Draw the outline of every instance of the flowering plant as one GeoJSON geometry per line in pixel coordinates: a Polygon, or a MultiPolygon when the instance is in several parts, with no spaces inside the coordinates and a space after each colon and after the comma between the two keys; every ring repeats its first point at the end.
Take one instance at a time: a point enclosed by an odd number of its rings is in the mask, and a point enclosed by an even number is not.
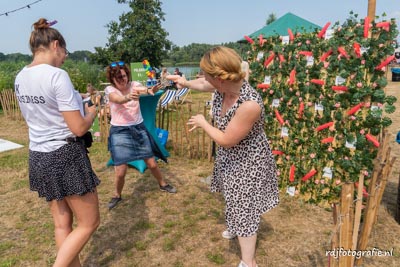
{"type": "Polygon", "coordinates": [[[340,26],[338,22],[332,26],[332,31],[327,30],[329,22],[322,30],[304,34],[294,33],[289,29],[289,38],[274,36],[266,38],[260,36],[258,41],[246,38],[251,44],[248,58],[252,72],[250,81],[260,92],[263,97],[266,110],[266,132],[277,161],[280,187],[304,198],[307,202],[327,205],[338,200],[340,195],[340,183],[348,181],[357,181],[361,171],[365,172],[365,186],[371,177],[373,165],[380,144],[378,140],[383,129],[391,124],[391,120],[384,113],[394,113],[396,97],[386,95],[385,90],[387,83],[385,72],[387,66],[394,58],[394,40],[398,33],[395,21],[370,22],[368,18],[357,21],[355,16],[340,26]]]}

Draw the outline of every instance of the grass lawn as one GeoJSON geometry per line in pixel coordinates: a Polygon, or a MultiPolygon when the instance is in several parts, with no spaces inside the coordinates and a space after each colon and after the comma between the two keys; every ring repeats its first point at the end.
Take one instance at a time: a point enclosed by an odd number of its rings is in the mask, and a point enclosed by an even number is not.
{"type": "MultiPolygon", "coordinates": [[[[156,181],[147,169],[143,174],[132,168],[128,169],[122,202],[114,210],[108,211],[107,204],[113,192],[113,168],[106,166],[109,156],[105,143],[95,142],[90,150],[90,156],[94,169],[102,181],[98,189],[100,204],[101,224],[80,255],[83,266],[111,266],[115,267],[136,266],[191,266],[237,266],[240,260],[240,251],[237,239],[229,240],[222,239],[221,234],[224,229],[224,203],[221,195],[210,193],[205,178],[212,172],[212,164],[206,160],[196,160],[170,153],[169,164],[159,163],[161,170],[171,184],[177,187],[178,193],[173,195],[159,191],[156,181]]],[[[45,200],[39,199],[37,193],[29,191],[28,172],[28,140],[27,129],[23,121],[11,120],[0,114],[0,138],[24,145],[24,148],[0,153],[0,267],[11,266],[51,266],[54,261],[56,253],[51,215],[45,200]]],[[[332,212],[313,205],[305,204],[299,200],[282,193],[280,205],[262,217],[257,246],[257,254],[258,266],[284,267],[291,266],[328,266],[326,252],[330,247],[330,239],[334,230],[332,212]]],[[[364,266],[400,266],[400,227],[394,219],[395,214],[399,168],[397,163],[387,186],[376,224],[372,231],[368,247],[394,251],[393,257],[370,257],[364,259],[364,266]]],[[[400,107],[391,117],[396,118],[391,129],[397,132],[400,128],[400,107]]],[[[399,147],[394,142],[393,149],[395,156],[399,156],[399,147]]],[[[399,89],[394,84],[391,90],[400,97],[399,89]]],[[[195,103],[197,93],[192,95],[195,103]]]]}

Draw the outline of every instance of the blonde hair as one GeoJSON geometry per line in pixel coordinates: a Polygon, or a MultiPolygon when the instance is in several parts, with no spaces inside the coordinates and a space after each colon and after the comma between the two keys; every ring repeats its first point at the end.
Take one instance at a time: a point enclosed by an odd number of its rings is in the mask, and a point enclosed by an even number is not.
{"type": "Polygon", "coordinates": [[[235,82],[242,80],[245,76],[245,72],[242,72],[241,65],[242,60],[236,51],[230,48],[222,46],[218,46],[208,51],[202,58],[200,62],[200,68],[206,73],[214,77],[218,77],[224,80],[227,80],[235,82]]]}
{"type": "Polygon", "coordinates": [[[58,30],[51,28],[51,24],[45,18],[41,18],[31,26],[35,29],[31,32],[29,43],[31,52],[34,54],[41,49],[45,49],[49,48],[50,43],[56,40],[59,42],[60,47],[66,48],[66,44],[65,40],[58,30]]]}

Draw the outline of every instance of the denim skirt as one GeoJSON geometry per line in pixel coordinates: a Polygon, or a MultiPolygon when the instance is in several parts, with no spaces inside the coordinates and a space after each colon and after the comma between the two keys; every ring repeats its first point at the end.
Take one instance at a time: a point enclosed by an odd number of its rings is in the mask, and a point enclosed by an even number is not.
{"type": "Polygon", "coordinates": [[[142,160],[154,157],[158,157],[167,162],[167,160],[162,154],[159,148],[153,138],[147,130],[143,122],[139,124],[128,126],[111,126],[108,141],[108,150],[110,151],[112,160],[116,166],[128,163],[129,162],[137,160],[142,160]]]}
{"type": "Polygon", "coordinates": [[[97,187],[100,183],[99,179],[92,168],[90,160],[87,154],[86,149],[82,143],[77,142],[67,144],[52,152],[45,152],[29,151],[29,172],[30,190],[38,192],[39,197],[45,197],[46,201],[61,200],[67,196],[76,195],[83,195],[90,192],[95,192],[97,187]]]}

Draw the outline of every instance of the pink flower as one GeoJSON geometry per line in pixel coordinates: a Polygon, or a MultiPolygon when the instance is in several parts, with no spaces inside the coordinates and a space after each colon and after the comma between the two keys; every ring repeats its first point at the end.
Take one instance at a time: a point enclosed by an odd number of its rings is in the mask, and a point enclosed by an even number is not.
{"type": "Polygon", "coordinates": [[[288,154],[286,157],[286,160],[290,160],[290,156],[288,154]]]}
{"type": "Polygon", "coordinates": [[[296,94],[296,96],[300,96],[300,92],[297,91],[296,94]]]}
{"type": "Polygon", "coordinates": [[[298,144],[297,143],[300,141],[298,139],[294,139],[294,143],[298,144]]]}
{"type": "Polygon", "coordinates": [[[321,179],[320,182],[321,184],[325,184],[325,180],[323,179],[321,179]]]}
{"type": "Polygon", "coordinates": [[[325,97],[321,94],[319,97],[319,99],[323,99],[325,97]]]}
{"type": "Polygon", "coordinates": [[[363,86],[361,82],[358,82],[357,85],[358,88],[361,88],[363,86]]]}
{"type": "Polygon", "coordinates": [[[308,45],[312,42],[310,40],[306,40],[306,44],[308,45]]]}
{"type": "Polygon", "coordinates": [[[309,72],[308,68],[306,71],[307,75],[309,72]]]}
{"type": "Polygon", "coordinates": [[[310,108],[313,104],[312,102],[308,102],[307,104],[310,108]]]}
{"type": "Polygon", "coordinates": [[[324,68],[328,68],[330,63],[329,62],[325,62],[324,60],[324,68]]]}
{"type": "Polygon", "coordinates": [[[296,45],[301,46],[303,44],[300,42],[296,45]]]}
{"type": "Polygon", "coordinates": [[[382,44],[379,44],[378,47],[381,48],[385,45],[382,44]]]}
{"type": "Polygon", "coordinates": [[[313,182],[316,184],[319,184],[320,181],[317,179],[313,182]]]}
{"type": "Polygon", "coordinates": [[[327,151],[328,149],[328,152],[333,152],[335,150],[331,147],[328,147],[327,151]]]}
{"type": "Polygon", "coordinates": [[[382,103],[377,103],[377,105],[380,109],[383,105],[382,103]]]}
{"type": "Polygon", "coordinates": [[[280,176],[280,171],[278,169],[276,174],[278,175],[276,176],[280,176]]]}
{"type": "Polygon", "coordinates": [[[369,176],[369,175],[368,171],[364,170],[366,171],[363,171],[363,175],[365,176],[369,176]]]}
{"type": "Polygon", "coordinates": [[[305,85],[308,86],[311,84],[308,82],[306,82],[305,85]]]}
{"type": "Polygon", "coordinates": [[[362,24],[358,23],[357,22],[356,27],[360,27],[361,25],[362,24]]]}
{"type": "Polygon", "coordinates": [[[299,194],[299,190],[295,190],[295,195],[298,195],[299,194]]]}
{"type": "Polygon", "coordinates": [[[364,65],[365,65],[366,60],[365,62],[364,58],[362,61],[361,59],[361,64],[364,65]]]}
{"type": "Polygon", "coordinates": [[[299,97],[299,101],[302,102],[303,98],[301,97],[299,97]]]}
{"type": "Polygon", "coordinates": [[[311,153],[310,156],[310,158],[314,159],[316,155],[315,153],[311,153]]]}
{"type": "Polygon", "coordinates": [[[352,120],[356,120],[356,117],[354,116],[350,116],[351,121],[352,120]]]}
{"type": "Polygon", "coordinates": [[[367,108],[369,108],[371,105],[371,103],[369,102],[367,102],[363,105],[367,108]]]}
{"type": "Polygon", "coordinates": [[[350,77],[351,81],[352,80],[355,78],[355,74],[351,74],[350,77]]]}
{"type": "Polygon", "coordinates": [[[335,103],[334,107],[335,106],[337,108],[341,107],[340,106],[340,103],[335,103]]]}
{"type": "Polygon", "coordinates": [[[361,129],[360,132],[360,134],[365,134],[365,130],[363,129],[361,129]]]}
{"type": "Polygon", "coordinates": [[[293,88],[289,88],[289,91],[292,92],[293,90],[293,88]]]}
{"type": "Polygon", "coordinates": [[[273,90],[269,90],[269,94],[271,95],[275,93],[274,92],[273,90]]]}
{"type": "Polygon", "coordinates": [[[372,84],[373,88],[376,88],[377,87],[377,83],[375,82],[372,84]]]}
{"type": "Polygon", "coordinates": [[[266,89],[264,88],[263,87],[262,92],[266,92],[266,89]]]}
{"type": "Polygon", "coordinates": [[[349,159],[346,155],[344,158],[345,160],[349,160],[349,159]]]}
{"type": "Polygon", "coordinates": [[[338,185],[342,182],[341,181],[340,179],[336,179],[335,184],[338,185]]]}

